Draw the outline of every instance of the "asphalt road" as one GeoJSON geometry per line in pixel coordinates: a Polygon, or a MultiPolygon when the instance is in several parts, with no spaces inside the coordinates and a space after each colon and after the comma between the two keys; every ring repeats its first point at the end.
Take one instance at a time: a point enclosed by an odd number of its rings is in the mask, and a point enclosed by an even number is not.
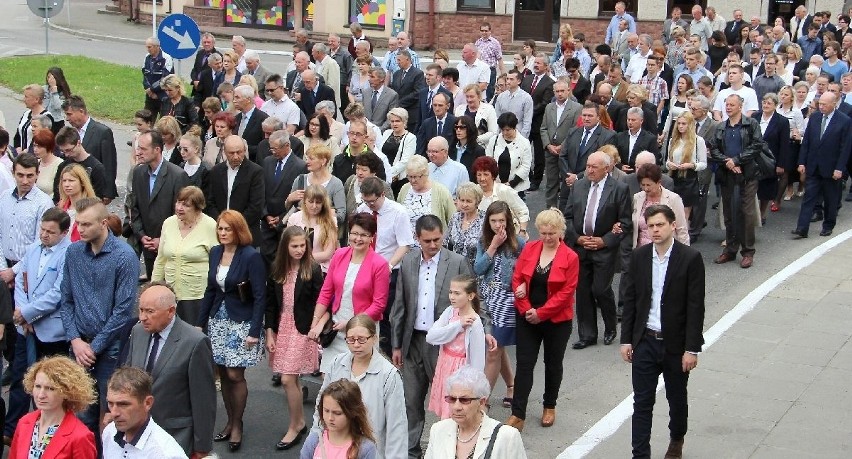
{"type": "MultiPolygon", "coordinates": [[[[597,345],[581,351],[568,349],[565,356],[565,373],[560,395],[556,425],[549,429],[540,428],[537,422],[540,411],[543,372],[540,365],[536,370],[535,383],[531,397],[527,427],[523,437],[530,458],[553,458],[630,393],[630,368],[619,358],[617,346],[597,345]]],[[[818,227],[812,228],[810,240],[792,241],[789,232],[794,227],[800,201],[796,200],[785,204],[781,211],[770,215],[768,225],[758,229],[755,262],[751,269],[745,270],[733,263],[719,266],[711,262],[718,255],[723,234],[716,224],[717,211],[708,210],[709,224],[696,247],[702,252],[707,266],[706,330],[750,291],[770,276],[824,240],[818,236],[818,227]]],[[[270,372],[265,361],[262,365],[247,371],[250,393],[245,419],[244,445],[238,455],[255,458],[299,457],[296,451],[284,453],[275,452],[273,447],[283,434],[288,419],[283,391],[270,385],[270,372]]],[[[31,16],[25,6],[18,3],[8,9],[6,21],[0,22],[0,56],[43,52],[44,33],[39,20],[31,16]]],[[[51,31],[51,51],[57,53],[84,54],[123,64],[141,65],[145,48],[136,44],[85,39],[51,31]]],[[[129,149],[125,146],[132,129],[128,126],[113,125],[119,153],[119,181],[121,186],[129,168],[129,149]]],[[[0,106],[9,124],[15,123],[23,111],[23,105],[6,89],[0,92],[0,106]]],[[[491,416],[504,421],[510,411],[499,404],[505,389],[501,381],[494,392],[491,416]]],[[[528,193],[527,201],[534,217],[543,207],[543,192],[528,193]]],[[[851,220],[848,209],[840,213],[837,233],[849,227],[851,220]]],[[[284,66],[288,58],[271,56],[264,58],[269,66],[284,66]]],[[[224,444],[216,444],[215,450],[219,455],[230,456],[224,444]]],[[[224,424],[222,405],[219,401],[218,429],[224,424]]],[[[316,394],[317,385],[309,384],[312,401],[316,394]]],[[[306,406],[306,416],[312,416],[312,403],[306,406]]],[[[691,377],[702,378],[700,368],[691,377]]],[[[629,454],[629,444],[624,444],[624,455],[629,454]]],[[[265,46],[249,43],[250,49],[265,46]]],[[[182,73],[188,74],[189,69],[185,65],[182,73]]]]}

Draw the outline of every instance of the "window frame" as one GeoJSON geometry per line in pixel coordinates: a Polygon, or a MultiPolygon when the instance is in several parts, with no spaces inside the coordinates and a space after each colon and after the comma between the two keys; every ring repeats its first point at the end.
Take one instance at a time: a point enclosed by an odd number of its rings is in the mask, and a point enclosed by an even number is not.
{"type": "Polygon", "coordinates": [[[467,6],[464,4],[465,0],[457,0],[456,7],[458,12],[495,12],[495,0],[489,0],[489,7],[483,7],[467,6]]]}

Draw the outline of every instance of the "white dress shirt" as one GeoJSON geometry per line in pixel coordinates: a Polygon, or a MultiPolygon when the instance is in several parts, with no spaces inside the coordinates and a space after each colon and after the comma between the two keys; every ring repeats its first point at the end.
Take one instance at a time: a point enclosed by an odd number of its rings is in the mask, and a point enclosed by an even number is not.
{"type": "Polygon", "coordinates": [[[418,291],[418,297],[414,328],[421,331],[428,332],[435,321],[435,284],[440,253],[440,250],[437,254],[427,261],[421,257],[419,272],[418,291]]]}
{"type": "Polygon", "coordinates": [[[647,328],[658,332],[662,331],[661,318],[661,310],[662,296],[666,275],[674,241],[672,240],[667,250],[662,258],[658,256],[656,244],[652,249],[651,253],[652,259],[652,290],[651,307],[649,313],[647,324],[647,328]]]}
{"type": "MultiPolygon", "coordinates": [[[[600,204],[605,183],[608,177],[608,175],[603,178],[603,179],[596,183],[592,183],[589,192],[587,199],[586,207],[586,211],[588,212],[591,201],[595,187],[598,186],[597,197],[597,204],[592,210],[592,217],[591,221],[592,233],[594,233],[598,211],[600,204]]],[[[586,235],[591,237],[591,234],[586,235]]]]}

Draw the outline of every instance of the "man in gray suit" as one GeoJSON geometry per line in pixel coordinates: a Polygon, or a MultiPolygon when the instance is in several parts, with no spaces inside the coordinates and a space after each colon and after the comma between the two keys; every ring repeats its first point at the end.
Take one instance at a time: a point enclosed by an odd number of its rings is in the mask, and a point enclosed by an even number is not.
{"type": "Polygon", "coordinates": [[[557,205],[560,185],[562,181],[562,177],[559,172],[559,157],[562,143],[575,125],[580,113],[582,106],[573,99],[570,86],[567,82],[560,80],[553,84],[553,90],[556,100],[546,105],[540,131],[541,141],[545,148],[545,167],[546,183],[545,198],[547,207],[553,207],[557,205]]]}
{"type": "Polygon", "coordinates": [[[216,395],[211,344],[208,337],[176,316],[176,296],[169,285],[161,281],[151,283],[143,287],[139,300],[139,323],[133,328],[128,344],[127,365],[143,369],[152,375],[154,403],[150,413],[156,423],[166,430],[191,457],[205,457],[212,449],[212,440],[216,411],[216,395]]]}
{"type": "Polygon", "coordinates": [[[609,345],[615,340],[617,333],[616,305],[612,287],[612,283],[619,256],[621,240],[627,234],[632,234],[632,201],[626,185],[608,176],[607,172],[612,165],[612,159],[605,153],[598,151],[589,155],[584,178],[576,182],[564,210],[567,227],[564,240],[580,257],[580,269],[576,297],[576,309],[579,339],[572,347],[579,350],[598,343],[597,309],[601,310],[604,323],[604,344],[609,345]],[[616,223],[620,223],[621,233],[613,232],[616,223]]]}
{"type": "Polygon", "coordinates": [[[386,116],[391,109],[399,106],[399,96],[396,91],[384,85],[386,78],[386,72],[383,68],[377,67],[370,70],[368,79],[369,83],[369,87],[364,94],[363,103],[366,117],[371,122],[377,126],[383,131],[389,128],[389,121],[386,116]]]}
{"type": "Polygon", "coordinates": [[[396,297],[390,312],[392,355],[393,363],[402,370],[409,434],[409,458],[416,459],[421,457],[420,441],[424,426],[425,413],[424,405],[429,387],[434,375],[438,356],[438,347],[426,343],[426,332],[449,305],[449,289],[451,280],[456,276],[462,274],[472,275],[472,269],[464,257],[441,246],[444,234],[441,221],[433,215],[424,215],[418,219],[414,229],[421,248],[409,251],[401,261],[396,293],[396,297]],[[420,269],[429,270],[433,275],[420,276],[420,269]]]}
{"type": "Polygon", "coordinates": [[[245,74],[252,75],[255,79],[258,86],[261,90],[259,93],[260,97],[265,100],[267,99],[267,95],[263,89],[268,78],[271,74],[261,63],[259,54],[253,50],[247,50],[243,56],[246,64],[246,70],[245,74]]]}
{"type": "Polygon", "coordinates": [[[560,196],[560,208],[564,207],[572,186],[586,167],[587,160],[592,153],[597,151],[602,146],[608,144],[615,145],[615,133],[601,125],[598,113],[598,104],[587,100],[581,111],[582,127],[576,127],[570,131],[564,140],[560,149],[559,164],[560,175],[563,182],[560,185],[562,190],[560,196]]]}
{"type": "Polygon", "coordinates": [[[685,31],[689,31],[689,23],[681,18],[682,12],[679,6],[673,6],[671,14],[671,18],[664,21],[662,32],[662,36],[664,44],[671,42],[671,34],[673,27],[678,26],[682,27],[685,31]]]}
{"type": "Polygon", "coordinates": [[[150,279],[158,249],[162,225],[166,218],[174,215],[174,207],[179,191],[189,184],[189,178],[182,168],[168,161],[162,154],[164,143],[162,135],[158,130],[153,130],[140,135],[138,139],[138,153],[144,164],[138,165],[133,171],[133,198],[131,212],[131,226],[134,234],[142,245],[145,265],[148,278],[150,279]]]}
{"type": "MultiPolygon", "coordinates": [[[[261,225],[261,253],[269,267],[275,256],[283,225],[281,219],[286,213],[285,201],[291,190],[292,184],[298,180],[300,175],[307,173],[306,164],[302,159],[292,153],[291,144],[291,137],[286,130],[279,130],[272,133],[269,138],[269,148],[271,155],[264,158],[262,166],[265,187],[266,205],[263,211],[263,221],[261,225]]],[[[301,183],[303,190],[295,192],[303,195],[307,184],[301,183]]]]}
{"type": "MultiPolygon", "coordinates": [[[[705,224],[708,195],[713,175],[713,169],[708,167],[698,173],[699,189],[699,201],[692,209],[689,220],[690,224],[689,232],[690,234],[690,240],[693,244],[697,242],[705,224]]],[[[706,143],[713,138],[713,134],[717,128],[718,124],[708,115],[711,109],[710,102],[705,96],[696,96],[689,101],[689,105],[694,118],[698,126],[696,132],[698,136],[704,139],[706,143]]]]}

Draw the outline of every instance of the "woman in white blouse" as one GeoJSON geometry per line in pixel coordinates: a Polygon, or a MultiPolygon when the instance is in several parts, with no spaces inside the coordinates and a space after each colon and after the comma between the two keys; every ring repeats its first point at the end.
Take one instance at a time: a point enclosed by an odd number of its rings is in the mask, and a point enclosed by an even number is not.
{"type": "Polygon", "coordinates": [[[406,130],[408,119],[408,113],[406,109],[397,107],[390,110],[387,116],[390,126],[382,135],[382,145],[381,152],[387,159],[390,165],[390,173],[387,178],[395,194],[398,194],[402,186],[407,183],[406,170],[408,162],[416,150],[417,139],[416,135],[406,130]]]}
{"type": "Polygon", "coordinates": [[[703,138],[696,135],[695,126],[695,121],[690,111],[684,111],[675,120],[675,129],[667,149],[663,153],[666,168],[674,181],[674,191],[682,198],[686,219],[688,220],[692,206],[696,204],[699,198],[697,173],[707,168],[707,149],[703,138]]]}
{"type": "Polygon", "coordinates": [[[474,120],[478,132],[477,141],[481,146],[486,146],[491,139],[496,136],[499,131],[496,111],[492,105],[482,100],[482,91],[476,83],[465,86],[464,90],[466,105],[460,105],[455,108],[455,117],[468,116],[474,120]]]}
{"type": "Polygon", "coordinates": [[[532,161],[531,143],[517,132],[518,117],[513,113],[508,112],[500,115],[497,122],[501,132],[490,140],[485,150],[486,156],[496,159],[498,166],[498,174],[496,178],[500,183],[507,184],[517,192],[522,199],[525,191],[530,187],[528,178],[532,161]]]}
{"type": "Polygon", "coordinates": [[[775,111],[789,120],[790,128],[791,152],[787,162],[776,160],[777,164],[776,166],[785,170],[779,177],[778,193],[774,204],[780,209],[781,201],[791,201],[793,193],[793,183],[801,179],[797,170],[800,145],[805,126],[805,122],[802,111],[795,107],[794,91],[792,87],[788,85],[781,88],[778,93],[780,104],[775,111]]]}

